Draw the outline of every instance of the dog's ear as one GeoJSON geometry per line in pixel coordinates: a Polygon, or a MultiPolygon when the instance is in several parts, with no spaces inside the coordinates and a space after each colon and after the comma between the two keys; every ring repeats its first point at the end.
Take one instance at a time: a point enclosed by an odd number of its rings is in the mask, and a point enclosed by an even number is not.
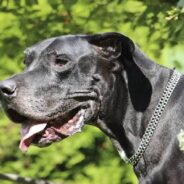
{"type": "Polygon", "coordinates": [[[149,61],[148,60],[139,50],[137,46],[136,47],[132,40],[125,36],[119,33],[106,33],[104,34],[100,34],[89,36],[87,36],[87,38],[88,42],[100,49],[101,49],[104,54],[105,52],[105,54],[109,60],[114,59],[118,59],[123,65],[124,70],[126,73],[127,78],[128,82],[128,87],[131,100],[131,101],[133,105],[136,110],[141,112],[145,111],[148,106],[150,102],[152,92],[152,88],[148,73],[149,73],[148,69],[152,68],[153,63],[149,61]]]}
{"type": "Polygon", "coordinates": [[[87,37],[88,42],[93,45],[96,49],[100,51],[100,53],[104,56],[109,60],[113,60],[118,58],[122,55],[122,51],[123,49],[126,54],[128,53],[128,49],[125,48],[127,47],[131,48],[131,40],[127,37],[118,33],[106,33],[102,34],[99,34],[88,36],[87,37]],[[126,42],[127,45],[123,44],[126,42]]]}

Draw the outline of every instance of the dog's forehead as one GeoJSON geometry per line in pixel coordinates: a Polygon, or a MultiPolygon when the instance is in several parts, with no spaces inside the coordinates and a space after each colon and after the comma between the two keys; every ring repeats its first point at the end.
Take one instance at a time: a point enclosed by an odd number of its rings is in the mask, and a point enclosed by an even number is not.
{"type": "Polygon", "coordinates": [[[51,51],[55,51],[59,54],[67,54],[75,56],[75,57],[83,55],[91,54],[93,51],[93,50],[90,44],[83,38],[79,36],[59,36],[61,37],[57,37],[44,40],[36,44],[31,47],[27,48],[24,52],[26,55],[30,55],[33,53],[37,55],[43,54],[51,51]]]}

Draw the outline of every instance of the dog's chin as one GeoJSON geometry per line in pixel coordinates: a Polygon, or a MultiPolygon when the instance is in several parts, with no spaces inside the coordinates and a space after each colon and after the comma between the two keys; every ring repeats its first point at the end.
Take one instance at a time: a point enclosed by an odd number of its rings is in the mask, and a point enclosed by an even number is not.
{"type": "MultiPolygon", "coordinates": [[[[15,113],[16,112],[16,117],[17,118],[18,117],[22,120],[21,123],[21,139],[19,147],[20,148],[22,152],[26,152],[30,146],[32,144],[33,144],[39,147],[45,147],[51,145],[51,144],[62,140],[79,132],[81,132],[82,129],[85,124],[96,119],[98,112],[97,104],[92,102],[89,106],[85,108],[83,107],[78,107],[74,109],[61,114],[56,117],[58,118],[51,118],[48,120],[36,120],[36,118],[32,119],[31,119],[24,117],[24,118],[17,112],[15,110],[15,112],[11,112],[15,117],[15,113]]],[[[9,114],[10,119],[12,119],[10,116],[10,114],[9,114]]]]}

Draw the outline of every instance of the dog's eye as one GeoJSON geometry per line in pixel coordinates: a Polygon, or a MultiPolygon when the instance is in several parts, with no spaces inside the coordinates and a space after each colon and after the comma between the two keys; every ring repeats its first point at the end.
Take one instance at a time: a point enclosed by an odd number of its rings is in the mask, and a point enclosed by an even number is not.
{"type": "Polygon", "coordinates": [[[68,60],[63,58],[56,58],[55,63],[55,65],[62,67],[63,66],[66,64],[67,64],[68,60]]]}

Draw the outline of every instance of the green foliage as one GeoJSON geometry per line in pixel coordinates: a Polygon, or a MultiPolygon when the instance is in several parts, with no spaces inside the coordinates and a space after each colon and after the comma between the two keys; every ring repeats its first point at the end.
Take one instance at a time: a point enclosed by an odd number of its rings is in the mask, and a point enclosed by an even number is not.
{"type": "MultiPolygon", "coordinates": [[[[121,32],[127,35],[137,42],[146,53],[159,63],[171,67],[176,67],[182,71],[184,68],[183,55],[184,25],[184,0],[177,1],[175,0],[170,1],[162,0],[149,1],[133,0],[126,1],[120,0],[98,0],[94,1],[90,0],[54,0],[50,1],[46,0],[0,0],[0,80],[23,70],[23,52],[25,48],[40,40],[50,37],[66,34],[87,33],[93,33],[109,31],[114,31],[121,32]]],[[[50,147],[42,149],[32,147],[26,155],[22,154],[18,149],[19,139],[19,126],[9,122],[1,112],[0,114],[0,172],[22,174],[20,175],[36,178],[41,178],[59,182],[63,181],[67,184],[79,183],[82,184],[122,184],[130,184],[137,183],[136,179],[131,167],[122,162],[107,137],[94,127],[86,127],[83,133],[74,136],[50,147]]],[[[0,181],[3,184],[8,182],[0,181]]]]}
{"type": "Polygon", "coordinates": [[[184,130],[181,130],[179,134],[177,136],[179,143],[180,150],[184,152],[184,130]]]}

